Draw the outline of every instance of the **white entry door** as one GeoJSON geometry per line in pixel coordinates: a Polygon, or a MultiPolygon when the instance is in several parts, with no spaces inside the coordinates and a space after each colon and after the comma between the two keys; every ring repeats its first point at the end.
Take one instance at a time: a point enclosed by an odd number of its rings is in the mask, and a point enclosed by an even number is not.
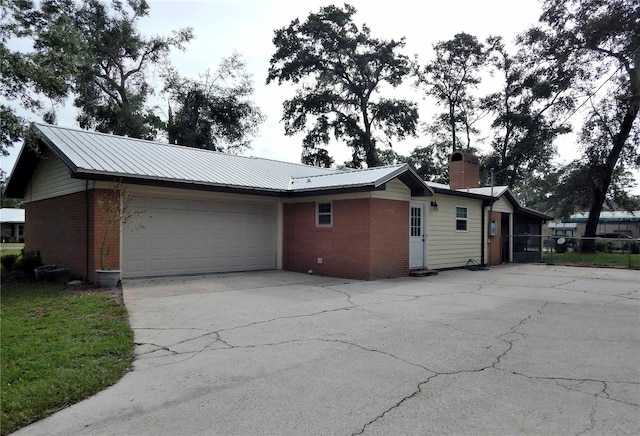
{"type": "Polygon", "coordinates": [[[426,267],[426,242],[425,231],[426,225],[425,204],[421,202],[410,202],[409,242],[410,244],[409,263],[411,269],[423,268],[426,267]]]}

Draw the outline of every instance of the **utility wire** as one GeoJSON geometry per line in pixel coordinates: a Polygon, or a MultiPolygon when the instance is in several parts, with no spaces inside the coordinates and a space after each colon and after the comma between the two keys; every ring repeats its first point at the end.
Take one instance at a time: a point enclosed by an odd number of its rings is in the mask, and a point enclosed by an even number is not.
{"type": "Polygon", "coordinates": [[[621,64],[613,73],[610,77],[605,80],[594,92],[585,96],[585,100],[568,116],[560,123],[561,125],[565,123],[575,115],[587,102],[591,100],[591,98],[597,94],[603,87],[605,85],[612,80],[615,76],[623,67],[621,64]]]}

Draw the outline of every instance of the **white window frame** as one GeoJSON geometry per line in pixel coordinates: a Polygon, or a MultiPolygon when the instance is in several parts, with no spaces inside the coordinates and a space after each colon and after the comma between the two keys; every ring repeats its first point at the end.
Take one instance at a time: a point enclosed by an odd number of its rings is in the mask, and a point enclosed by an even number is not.
{"type": "Polygon", "coordinates": [[[331,201],[317,201],[316,204],[316,227],[332,227],[333,223],[333,205],[331,201]],[[320,212],[320,205],[324,205],[328,204],[330,209],[329,212],[320,212]],[[320,223],[320,216],[329,216],[329,223],[320,223]]]}
{"type": "Polygon", "coordinates": [[[455,231],[458,232],[468,232],[468,207],[466,206],[456,206],[455,209],[455,231]],[[465,211],[465,217],[458,217],[458,208],[466,210],[465,211]],[[465,228],[464,230],[458,229],[458,222],[461,221],[465,223],[465,228]]]}

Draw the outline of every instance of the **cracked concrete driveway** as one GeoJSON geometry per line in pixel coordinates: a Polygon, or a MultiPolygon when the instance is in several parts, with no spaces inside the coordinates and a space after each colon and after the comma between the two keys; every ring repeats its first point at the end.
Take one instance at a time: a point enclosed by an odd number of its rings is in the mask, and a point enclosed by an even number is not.
{"type": "Polygon", "coordinates": [[[640,434],[640,273],[636,271],[533,265],[509,265],[485,271],[446,271],[437,276],[361,282],[276,271],[133,281],[124,283],[124,294],[136,340],[135,368],[117,384],[99,394],[20,431],[19,434],[174,435],[219,434],[223,435],[366,434],[640,434]]]}

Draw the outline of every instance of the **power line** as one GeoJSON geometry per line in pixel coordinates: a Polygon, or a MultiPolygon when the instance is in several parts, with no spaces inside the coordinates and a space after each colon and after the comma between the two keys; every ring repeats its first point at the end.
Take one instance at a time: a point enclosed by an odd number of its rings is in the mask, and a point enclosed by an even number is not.
{"type": "Polygon", "coordinates": [[[585,100],[568,116],[560,123],[561,125],[565,123],[575,115],[587,102],[591,100],[591,98],[597,94],[603,87],[605,85],[612,80],[615,76],[623,67],[621,64],[613,73],[609,78],[607,78],[592,94],[587,94],[585,100]]]}

